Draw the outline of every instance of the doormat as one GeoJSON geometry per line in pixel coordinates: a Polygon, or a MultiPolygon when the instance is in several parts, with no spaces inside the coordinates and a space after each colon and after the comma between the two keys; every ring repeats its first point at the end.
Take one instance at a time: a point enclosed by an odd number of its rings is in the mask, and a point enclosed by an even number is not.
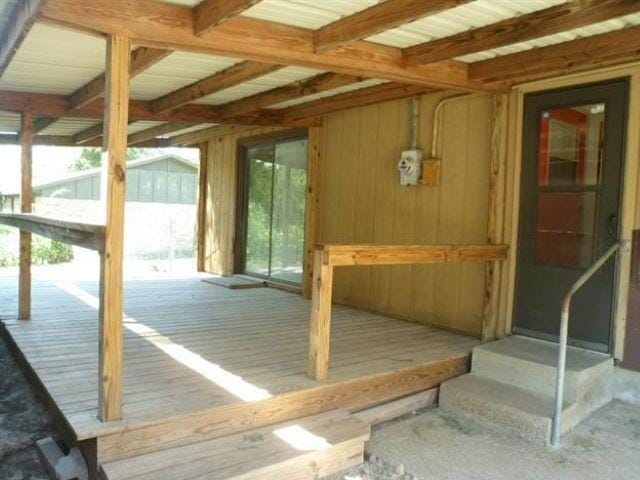
{"type": "Polygon", "coordinates": [[[249,279],[245,277],[233,276],[224,276],[220,277],[215,277],[203,279],[202,281],[211,284],[231,289],[237,289],[260,288],[267,286],[265,282],[263,281],[249,279]]]}

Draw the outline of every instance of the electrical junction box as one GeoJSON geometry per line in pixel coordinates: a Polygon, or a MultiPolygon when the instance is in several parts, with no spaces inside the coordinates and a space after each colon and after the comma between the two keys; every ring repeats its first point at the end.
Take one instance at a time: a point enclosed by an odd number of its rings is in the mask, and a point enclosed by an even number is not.
{"type": "Polygon", "coordinates": [[[422,150],[416,149],[402,151],[401,158],[398,164],[398,169],[400,173],[400,182],[402,186],[415,186],[420,185],[422,173],[422,150]]]}

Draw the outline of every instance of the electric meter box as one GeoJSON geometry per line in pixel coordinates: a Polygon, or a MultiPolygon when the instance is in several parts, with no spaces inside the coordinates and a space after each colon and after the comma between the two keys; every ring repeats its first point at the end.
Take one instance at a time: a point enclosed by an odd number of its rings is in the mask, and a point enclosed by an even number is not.
{"type": "Polygon", "coordinates": [[[422,159],[423,155],[422,150],[416,149],[402,151],[401,158],[398,164],[398,169],[400,173],[400,182],[402,186],[415,186],[420,185],[422,172],[422,159]]]}

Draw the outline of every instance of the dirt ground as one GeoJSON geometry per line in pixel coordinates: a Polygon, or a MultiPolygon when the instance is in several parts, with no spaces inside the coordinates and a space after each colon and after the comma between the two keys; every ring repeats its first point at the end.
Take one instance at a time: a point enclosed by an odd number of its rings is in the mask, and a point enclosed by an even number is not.
{"type": "Polygon", "coordinates": [[[32,390],[16,364],[2,339],[0,341],[0,480],[44,480],[49,478],[39,460],[35,447],[35,441],[51,435],[52,430],[51,421],[43,406],[36,398],[32,390]]]}
{"type": "MultiPolygon", "coordinates": [[[[491,429],[471,419],[454,418],[438,409],[425,410],[376,427],[368,444],[365,463],[360,466],[332,476],[326,480],[547,480],[553,479],[572,480],[626,480],[640,478],[640,406],[615,401],[599,411],[563,438],[563,447],[557,450],[508,436],[503,432],[491,429]]],[[[16,365],[4,342],[0,339],[0,480],[44,480],[48,478],[38,458],[34,444],[35,440],[52,435],[51,420],[16,365]]]]}
{"type": "Polygon", "coordinates": [[[640,478],[640,406],[615,401],[597,412],[563,438],[561,449],[536,445],[487,427],[469,418],[451,417],[439,409],[427,410],[382,425],[375,429],[367,449],[369,460],[362,466],[336,476],[331,480],[380,480],[384,479],[455,480],[627,480],[640,478]]]}

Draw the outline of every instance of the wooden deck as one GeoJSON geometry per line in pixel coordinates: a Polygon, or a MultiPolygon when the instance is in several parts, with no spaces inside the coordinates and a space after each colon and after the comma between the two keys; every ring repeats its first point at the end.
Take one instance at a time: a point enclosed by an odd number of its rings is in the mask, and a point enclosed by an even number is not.
{"type": "MultiPolygon", "coordinates": [[[[257,425],[340,407],[359,408],[421,390],[466,371],[470,349],[478,343],[477,339],[350,308],[336,306],[332,314],[330,378],[324,382],[313,381],[306,374],[310,303],[293,294],[269,288],[236,290],[214,286],[195,277],[186,279],[128,281],[125,291],[124,388],[124,420],[104,423],[97,420],[98,330],[98,287],[96,282],[34,281],[32,320],[16,320],[17,296],[15,279],[0,279],[0,317],[8,334],[74,432],[78,440],[112,436],[114,441],[104,443],[103,459],[121,457],[117,445],[135,428],[147,428],[145,435],[162,437],[162,423],[175,418],[186,428],[191,421],[194,431],[201,433],[203,420],[210,419],[210,427],[224,433],[239,430],[245,424],[257,425]],[[244,418],[230,419],[242,404],[254,407],[244,418]],[[221,418],[210,416],[219,411],[221,418]]],[[[181,442],[174,432],[162,441],[173,444],[181,442]]]]}

